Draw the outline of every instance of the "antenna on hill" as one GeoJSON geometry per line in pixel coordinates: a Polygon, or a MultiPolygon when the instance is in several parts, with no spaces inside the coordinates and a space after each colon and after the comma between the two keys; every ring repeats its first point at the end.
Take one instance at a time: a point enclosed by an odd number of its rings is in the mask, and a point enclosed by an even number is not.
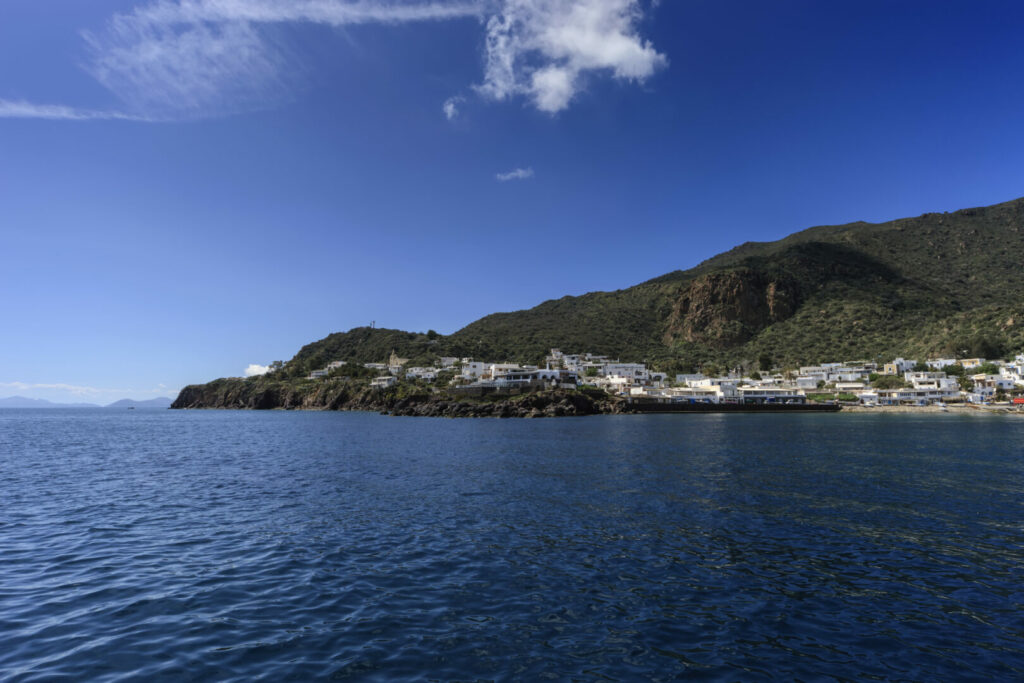
{"type": "Polygon", "coordinates": [[[374,329],[375,327],[375,320],[373,321],[371,321],[371,329],[374,329]]]}

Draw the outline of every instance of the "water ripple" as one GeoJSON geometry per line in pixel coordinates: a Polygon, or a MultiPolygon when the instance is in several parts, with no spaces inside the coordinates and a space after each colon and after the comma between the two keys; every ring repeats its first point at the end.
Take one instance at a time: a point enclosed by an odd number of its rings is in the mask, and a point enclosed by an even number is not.
{"type": "Polygon", "coordinates": [[[897,421],[871,416],[631,416],[542,421],[396,419],[364,414],[58,410],[0,412],[0,678],[6,680],[171,678],[204,680],[409,679],[777,680],[1003,680],[1024,678],[1024,470],[1021,421],[917,417],[897,421]]]}

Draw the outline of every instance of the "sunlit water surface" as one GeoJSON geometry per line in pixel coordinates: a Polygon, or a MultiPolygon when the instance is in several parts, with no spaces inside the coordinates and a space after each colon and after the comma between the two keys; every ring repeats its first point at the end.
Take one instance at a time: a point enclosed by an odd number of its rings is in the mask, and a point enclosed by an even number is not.
{"type": "Polygon", "coordinates": [[[3,410],[0,418],[0,680],[127,678],[277,680],[316,678],[407,679],[829,680],[1020,680],[1024,673],[1024,419],[901,415],[657,415],[548,420],[452,420],[337,413],[71,410],[3,410]]]}

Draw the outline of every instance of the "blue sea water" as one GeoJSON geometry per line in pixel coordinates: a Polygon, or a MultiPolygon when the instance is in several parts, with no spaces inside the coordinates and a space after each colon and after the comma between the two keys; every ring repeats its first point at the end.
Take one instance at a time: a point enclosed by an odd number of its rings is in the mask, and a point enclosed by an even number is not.
{"type": "Polygon", "coordinates": [[[108,410],[2,410],[0,422],[0,680],[304,680],[320,678],[364,680],[1022,680],[1024,673],[1024,419],[941,415],[657,415],[538,420],[396,418],[357,413],[108,410]]]}

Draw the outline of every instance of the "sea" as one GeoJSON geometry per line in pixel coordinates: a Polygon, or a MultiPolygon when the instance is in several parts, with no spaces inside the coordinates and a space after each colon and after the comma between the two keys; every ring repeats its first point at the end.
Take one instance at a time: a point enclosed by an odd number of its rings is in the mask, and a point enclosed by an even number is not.
{"type": "Polygon", "coordinates": [[[1024,679],[1024,419],[1011,416],[830,414],[634,415],[528,420],[402,418],[366,413],[52,409],[0,409],[0,681],[214,680],[218,681],[393,680],[752,681],[1004,681],[1024,679]]]}

